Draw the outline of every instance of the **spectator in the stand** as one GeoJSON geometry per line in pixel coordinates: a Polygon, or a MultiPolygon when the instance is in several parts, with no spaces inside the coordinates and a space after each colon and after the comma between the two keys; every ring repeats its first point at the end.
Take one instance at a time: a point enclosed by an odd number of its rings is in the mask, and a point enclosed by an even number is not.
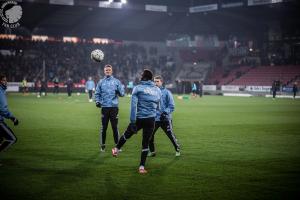
{"type": "Polygon", "coordinates": [[[202,97],[203,95],[203,83],[204,82],[200,81],[199,86],[199,96],[202,97]]]}
{"type": "Polygon", "coordinates": [[[59,80],[57,76],[53,79],[54,87],[53,93],[55,94],[58,94],[59,92],[59,80]]]}
{"type": "Polygon", "coordinates": [[[272,90],[273,99],[275,99],[277,94],[278,86],[278,81],[273,81],[271,90],[272,90]]]}
{"type": "Polygon", "coordinates": [[[297,83],[296,81],[293,85],[293,97],[295,100],[298,90],[297,83]]]}
{"type": "Polygon", "coordinates": [[[68,98],[69,97],[71,97],[72,93],[73,83],[72,79],[69,77],[65,84],[67,87],[68,98]]]}
{"type": "Polygon", "coordinates": [[[39,95],[38,97],[41,97],[43,94],[43,96],[47,96],[47,89],[48,85],[47,87],[47,82],[44,78],[41,82],[41,85],[39,95]]]}
{"type": "Polygon", "coordinates": [[[34,91],[36,94],[38,98],[39,96],[39,88],[41,87],[41,83],[39,79],[35,79],[34,82],[34,91]]]}
{"type": "Polygon", "coordinates": [[[184,82],[182,80],[178,80],[177,83],[177,91],[178,95],[179,95],[183,94],[184,90],[184,82]]]}
{"type": "Polygon", "coordinates": [[[81,84],[85,85],[86,83],[85,77],[84,79],[83,77],[80,81],[81,84]]]}
{"type": "Polygon", "coordinates": [[[179,93],[179,80],[177,80],[175,81],[177,94],[179,95],[180,91],[179,93]]]}
{"type": "Polygon", "coordinates": [[[22,81],[22,89],[23,95],[28,95],[28,85],[26,77],[24,77],[22,81]]]}

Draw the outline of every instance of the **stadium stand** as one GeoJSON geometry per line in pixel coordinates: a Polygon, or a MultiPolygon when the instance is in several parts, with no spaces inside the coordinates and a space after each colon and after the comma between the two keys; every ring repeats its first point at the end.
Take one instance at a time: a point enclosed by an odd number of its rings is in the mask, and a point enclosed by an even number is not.
{"type": "Polygon", "coordinates": [[[276,80],[280,80],[281,83],[285,85],[292,81],[295,77],[300,75],[300,66],[284,65],[280,66],[260,66],[252,69],[242,76],[240,78],[236,79],[229,83],[231,85],[243,85],[264,86],[271,86],[273,81],[276,80]]]}
{"type": "Polygon", "coordinates": [[[202,62],[203,63],[194,64],[186,63],[182,66],[180,71],[177,76],[176,79],[181,80],[191,80],[189,81],[198,80],[205,80],[206,77],[209,69],[211,67],[210,63],[202,62]]]}
{"type": "Polygon", "coordinates": [[[241,76],[251,69],[251,67],[249,66],[241,66],[229,71],[227,69],[226,71],[224,70],[220,67],[215,68],[209,77],[207,81],[208,84],[224,85],[228,84],[237,78],[241,76]]]}

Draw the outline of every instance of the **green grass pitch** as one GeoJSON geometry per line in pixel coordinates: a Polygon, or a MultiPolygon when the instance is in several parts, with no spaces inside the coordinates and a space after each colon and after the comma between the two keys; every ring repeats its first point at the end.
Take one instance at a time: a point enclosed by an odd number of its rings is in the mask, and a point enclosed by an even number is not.
{"type": "MultiPolygon", "coordinates": [[[[107,134],[107,149],[106,153],[100,153],[98,145],[99,141],[100,114],[94,103],[89,103],[86,95],[75,96],[68,98],[64,95],[55,96],[51,94],[47,97],[37,98],[33,95],[23,96],[16,94],[8,94],[9,109],[20,119],[20,124],[17,128],[7,121],[8,125],[13,128],[18,138],[18,142],[6,152],[0,154],[0,161],[3,165],[0,169],[0,199],[25,199],[38,200],[71,199],[128,200],[151,199],[155,200],[194,199],[299,199],[300,181],[300,101],[291,99],[275,99],[258,97],[248,98],[212,96],[188,100],[176,100],[176,110],[173,116],[174,131],[182,147],[182,156],[177,158],[170,142],[161,130],[156,135],[157,156],[153,158],[148,158],[146,166],[150,173],[144,175],[137,174],[141,148],[141,133],[135,135],[125,144],[123,152],[116,158],[111,157],[111,149],[114,144],[110,125],[107,134]]],[[[119,130],[121,134],[129,123],[129,97],[120,98],[119,130]]]]}

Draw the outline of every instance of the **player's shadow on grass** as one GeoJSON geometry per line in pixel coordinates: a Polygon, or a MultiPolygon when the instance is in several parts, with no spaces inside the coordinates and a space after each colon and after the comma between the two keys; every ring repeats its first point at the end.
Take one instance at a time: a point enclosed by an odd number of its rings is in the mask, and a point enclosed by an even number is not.
{"type": "Polygon", "coordinates": [[[132,172],[131,177],[130,175],[129,179],[124,197],[129,197],[124,199],[144,199],[148,197],[150,197],[154,190],[155,191],[160,191],[165,184],[164,175],[171,166],[179,160],[177,157],[175,157],[168,162],[161,164],[151,164],[151,161],[149,162],[150,159],[157,159],[155,158],[147,158],[147,165],[148,173],[146,174],[139,174],[137,170],[132,172]],[[136,196],[131,196],[134,195],[136,196]]]}
{"type": "Polygon", "coordinates": [[[122,200],[126,200],[127,198],[120,193],[122,193],[122,189],[117,185],[112,177],[115,174],[106,173],[105,176],[105,182],[106,192],[104,196],[103,195],[104,199],[105,199],[109,197],[109,199],[115,199],[122,200]]]}
{"type": "Polygon", "coordinates": [[[75,186],[80,182],[87,178],[94,176],[94,172],[96,167],[103,164],[105,159],[101,158],[100,157],[100,161],[96,158],[99,158],[99,152],[93,154],[85,159],[81,159],[75,158],[72,156],[67,157],[66,155],[63,160],[69,160],[79,162],[79,164],[78,164],[73,167],[68,167],[60,166],[64,169],[57,169],[60,165],[56,165],[53,169],[47,169],[46,173],[48,173],[49,177],[45,180],[46,186],[41,190],[40,191],[40,195],[49,194],[50,194],[56,190],[65,187],[67,184],[69,188],[70,187],[75,186]]]}
{"type": "MultiPolygon", "coordinates": [[[[26,176],[30,176],[38,178],[35,180],[31,180],[26,182],[26,184],[34,189],[34,193],[31,191],[24,190],[14,191],[13,195],[9,199],[29,199],[33,200],[38,199],[52,199],[51,194],[55,196],[58,191],[60,194],[62,189],[66,188],[70,191],[76,190],[80,182],[86,179],[94,176],[95,168],[96,168],[105,163],[103,157],[99,156],[99,152],[88,154],[91,156],[84,158],[80,158],[68,155],[61,153],[54,153],[52,154],[48,152],[47,154],[38,152],[33,155],[39,157],[47,157],[47,159],[39,160],[44,163],[38,166],[34,165],[22,165],[14,160],[10,159],[7,159],[11,167],[9,168],[15,167],[16,172],[22,174],[23,172],[26,176]],[[73,163],[71,167],[67,164],[73,163]],[[40,183],[39,180],[43,180],[40,183]]],[[[5,191],[5,193],[2,192],[1,195],[5,199],[7,194],[8,194],[12,191],[5,191]]],[[[7,185],[7,188],[11,188],[12,186],[7,185]]],[[[23,183],[15,183],[17,185],[23,183]]]]}

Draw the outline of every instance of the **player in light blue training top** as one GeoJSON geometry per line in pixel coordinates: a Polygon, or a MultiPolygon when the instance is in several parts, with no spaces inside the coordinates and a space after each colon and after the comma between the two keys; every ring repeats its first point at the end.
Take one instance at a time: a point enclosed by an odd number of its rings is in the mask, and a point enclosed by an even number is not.
{"type": "Polygon", "coordinates": [[[161,127],[168,137],[172,143],[174,147],[175,151],[175,156],[180,156],[180,148],[176,137],[173,131],[172,120],[172,113],[175,109],[175,105],[173,97],[171,92],[163,86],[163,80],[161,76],[156,76],[154,79],[155,85],[159,87],[161,91],[162,95],[162,97],[160,103],[160,108],[157,112],[155,123],[155,128],[149,143],[150,153],[149,151],[148,156],[152,156],[152,157],[156,155],[154,144],[154,137],[157,130],[161,127]]]}
{"type": "Polygon", "coordinates": [[[100,148],[101,152],[105,152],[106,131],[110,120],[113,131],[114,141],[116,145],[119,139],[118,124],[118,96],[123,97],[125,94],[124,87],[119,80],[112,76],[112,65],[105,65],[104,70],[105,78],[99,81],[96,88],[95,97],[96,106],[100,108],[102,107],[101,111],[102,117],[102,126],[100,132],[100,148]]]}
{"type": "Polygon", "coordinates": [[[93,93],[95,90],[95,84],[93,80],[92,81],[92,77],[89,77],[87,82],[86,83],[85,87],[86,91],[87,93],[88,91],[89,97],[89,102],[92,102],[93,93]]]}
{"type": "Polygon", "coordinates": [[[112,149],[112,154],[116,157],[120,149],[131,136],[136,133],[141,129],[143,129],[141,158],[139,168],[139,173],[143,174],[148,172],[145,169],[145,164],[147,156],[149,149],[149,140],[154,130],[156,113],[159,108],[159,104],[161,97],[161,92],[159,88],[155,86],[152,80],[153,76],[150,70],[145,69],[141,77],[141,81],[138,85],[134,87],[131,98],[130,123],[127,128],[127,129],[121,137],[116,147],[112,149]]]}
{"type": "Polygon", "coordinates": [[[193,84],[192,82],[192,97],[197,97],[197,86],[195,81],[193,84]]]}
{"type": "Polygon", "coordinates": [[[18,125],[19,122],[17,118],[8,110],[8,107],[6,97],[5,95],[7,87],[7,80],[5,75],[0,75],[0,152],[7,149],[18,140],[13,132],[7,125],[4,121],[5,118],[9,119],[13,122],[15,126],[18,125]]]}

